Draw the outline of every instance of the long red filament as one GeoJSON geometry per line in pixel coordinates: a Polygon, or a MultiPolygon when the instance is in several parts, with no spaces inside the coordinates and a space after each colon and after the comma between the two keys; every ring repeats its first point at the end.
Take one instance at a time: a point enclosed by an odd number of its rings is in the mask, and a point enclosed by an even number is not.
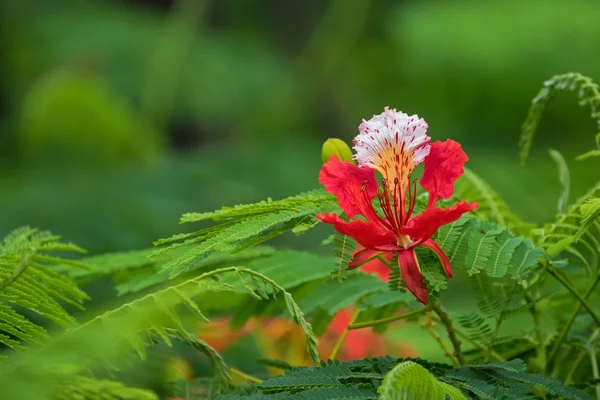
{"type": "MultiPolygon", "coordinates": [[[[391,230],[393,230],[393,226],[387,221],[380,216],[372,207],[371,200],[368,196],[366,190],[366,185],[369,181],[364,181],[361,190],[365,199],[365,203],[371,205],[371,210],[376,218],[381,223],[386,227],[391,230]]],[[[378,197],[381,204],[381,200],[380,195],[378,192],[378,197]]]]}
{"type": "Polygon", "coordinates": [[[417,193],[416,184],[417,180],[415,179],[413,182],[413,189],[411,194],[410,189],[410,184],[409,187],[409,208],[407,213],[403,222],[403,225],[407,223],[414,209],[416,202],[417,193]]]}

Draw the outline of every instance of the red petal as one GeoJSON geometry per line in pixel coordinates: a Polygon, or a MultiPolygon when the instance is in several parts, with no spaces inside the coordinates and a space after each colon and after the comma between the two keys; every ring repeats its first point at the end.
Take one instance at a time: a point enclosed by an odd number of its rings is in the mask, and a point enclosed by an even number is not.
{"type": "Polygon", "coordinates": [[[441,264],[443,270],[446,275],[452,280],[452,270],[449,258],[437,243],[432,240],[426,240],[422,245],[432,250],[437,257],[441,264]]]}
{"type": "Polygon", "coordinates": [[[326,191],[335,195],[342,209],[350,219],[359,214],[364,216],[368,219],[375,219],[373,215],[374,211],[371,203],[372,199],[376,196],[378,187],[374,171],[369,168],[361,168],[349,162],[340,162],[337,156],[334,155],[323,165],[319,174],[319,182],[325,186],[326,191]],[[360,190],[364,186],[364,191],[360,190]]]}
{"type": "Polygon", "coordinates": [[[403,281],[405,282],[407,288],[421,303],[426,304],[428,303],[428,289],[426,285],[417,260],[416,255],[413,249],[398,252],[398,260],[403,281]]]}
{"type": "Polygon", "coordinates": [[[444,209],[437,207],[426,208],[422,213],[410,219],[406,225],[402,229],[402,233],[411,237],[413,241],[425,240],[430,238],[441,226],[458,220],[464,213],[477,207],[477,203],[467,203],[463,200],[450,208],[444,209]]]}
{"type": "Polygon", "coordinates": [[[394,244],[395,237],[393,232],[384,227],[377,222],[357,220],[348,222],[344,221],[335,214],[332,213],[318,214],[316,218],[320,219],[323,223],[333,224],[335,229],[339,232],[343,234],[351,237],[364,247],[369,248],[373,248],[386,245],[394,244]]]}
{"type": "Polygon", "coordinates": [[[444,142],[436,142],[431,144],[429,153],[424,162],[424,171],[420,181],[421,186],[429,192],[429,207],[433,206],[440,198],[449,199],[453,192],[455,180],[464,173],[464,165],[468,159],[467,155],[463,151],[460,144],[449,139],[444,142]]]}

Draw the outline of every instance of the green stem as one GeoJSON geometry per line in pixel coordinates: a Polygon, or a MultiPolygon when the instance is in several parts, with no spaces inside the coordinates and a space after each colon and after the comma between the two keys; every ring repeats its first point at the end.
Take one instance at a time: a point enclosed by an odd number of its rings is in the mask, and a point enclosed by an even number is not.
{"type": "MultiPolygon", "coordinates": [[[[589,343],[586,347],[590,357],[590,359],[593,377],[597,380],[600,379],[600,373],[598,367],[596,355],[596,352],[594,348],[595,347],[590,344],[589,343]]],[[[600,400],[600,386],[598,383],[596,386],[595,384],[596,398],[598,400],[600,400]]]]}
{"type": "Polygon", "coordinates": [[[393,265],[387,260],[382,256],[383,252],[382,253],[378,253],[375,257],[378,259],[389,268],[393,268],[393,265]]]}
{"type": "MultiPolygon", "coordinates": [[[[431,312],[428,312],[425,323],[422,325],[437,342],[439,344],[445,355],[449,358],[453,365],[458,367],[459,363],[455,356],[452,353],[444,341],[441,337],[435,330],[432,323],[433,319],[431,312]]],[[[439,323],[439,320],[435,321],[439,323]]]]}
{"type": "Polygon", "coordinates": [[[384,260],[382,256],[383,252],[381,252],[368,258],[362,262],[353,267],[352,269],[355,269],[360,267],[374,260],[375,259],[384,260]]]}
{"type": "Polygon", "coordinates": [[[229,368],[229,372],[232,374],[237,376],[245,380],[255,383],[262,383],[262,380],[258,378],[251,375],[245,373],[235,368],[229,368]]]}
{"type": "MultiPolygon", "coordinates": [[[[551,351],[548,362],[549,367],[553,365],[562,344],[583,306],[580,302],[575,308],[569,320],[562,330],[551,351]]],[[[593,282],[584,296],[584,301],[588,299],[600,281],[600,274],[598,274],[593,282]]]]}
{"type": "Polygon", "coordinates": [[[386,318],[370,321],[359,323],[352,323],[348,326],[348,330],[358,329],[370,327],[387,324],[395,321],[409,318],[427,312],[432,308],[430,306],[426,306],[403,314],[386,318]]]}
{"type": "MultiPolygon", "coordinates": [[[[459,336],[466,340],[476,347],[484,351],[488,349],[486,345],[474,339],[470,338],[468,334],[459,328],[454,327],[454,332],[459,336]]],[[[501,355],[494,351],[490,351],[490,356],[497,361],[503,362],[507,360],[501,355]]],[[[439,318],[433,316],[433,320],[438,323],[441,322],[439,318]]]]}
{"type": "Polygon", "coordinates": [[[23,274],[30,264],[31,258],[36,254],[34,249],[33,253],[25,255],[20,265],[15,268],[13,272],[13,275],[8,277],[1,282],[0,283],[0,291],[4,290],[8,286],[12,284],[15,281],[23,274]]]}
{"type": "MultiPolygon", "coordinates": [[[[496,326],[488,344],[484,360],[486,363],[489,359],[493,350],[494,343],[500,331],[501,326],[504,319],[504,316],[508,310],[510,303],[510,295],[507,301],[506,299],[503,309],[500,314],[496,320],[496,326]]],[[[514,289],[514,286],[512,291],[511,289],[511,294],[514,289]]]]}
{"type": "Polygon", "coordinates": [[[461,350],[461,341],[457,338],[455,330],[451,319],[447,313],[442,310],[440,303],[437,301],[431,304],[432,309],[439,317],[441,325],[442,324],[445,326],[448,333],[448,337],[453,346],[456,359],[461,366],[467,364],[461,350]]]}
{"type": "MultiPolygon", "coordinates": [[[[585,354],[585,351],[581,350],[574,362],[572,363],[571,368],[568,373],[565,379],[565,385],[570,385],[572,381],[572,378],[579,365],[583,359],[585,354]]],[[[586,345],[590,345],[596,338],[600,333],[600,329],[597,328],[588,339],[586,345]]]]}
{"type": "Polygon", "coordinates": [[[569,282],[564,279],[561,275],[557,273],[553,267],[548,266],[547,271],[556,279],[572,294],[577,298],[583,307],[585,307],[587,311],[594,320],[600,328],[600,318],[585,299],[571,286],[569,282]]]}
{"type": "MultiPolygon", "coordinates": [[[[537,308],[533,299],[527,291],[525,294],[525,298],[527,302],[530,306],[529,309],[533,319],[534,325],[534,329],[536,340],[536,348],[537,356],[541,372],[544,373],[546,366],[547,354],[541,327],[541,316],[537,308]]],[[[527,289],[524,285],[524,289],[527,290],[527,289]]]]}
{"type": "Polygon", "coordinates": [[[360,313],[360,309],[357,309],[351,319],[348,325],[338,340],[329,358],[329,359],[334,360],[338,354],[345,339],[349,332],[350,328],[350,327],[358,317],[360,313]]]}

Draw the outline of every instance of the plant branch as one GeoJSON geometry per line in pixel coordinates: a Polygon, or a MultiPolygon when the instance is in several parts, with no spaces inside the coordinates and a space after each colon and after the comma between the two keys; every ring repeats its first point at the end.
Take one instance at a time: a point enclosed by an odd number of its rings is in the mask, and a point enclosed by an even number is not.
{"type": "MultiPolygon", "coordinates": [[[[536,349],[538,361],[540,368],[542,373],[544,373],[546,366],[547,358],[546,347],[543,336],[541,328],[541,316],[537,308],[533,299],[530,294],[526,291],[524,296],[527,302],[530,306],[529,309],[533,319],[534,324],[534,328],[536,340],[536,349]]],[[[527,290],[527,287],[524,286],[524,289],[527,290]]]]}
{"type": "Polygon", "coordinates": [[[0,291],[4,290],[4,289],[10,285],[15,281],[23,274],[30,264],[31,258],[36,254],[34,249],[33,252],[24,256],[22,261],[20,265],[15,268],[12,275],[3,280],[0,284],[0,291]]]}
{"type": "MultiPolygon", "coordinates": [[[[591,365],[593,377],[596,380],[600,379],[600,373],[598,367],[596,355],[596,352],[594,348],[591,344],[586,344],[586,348],[589,354],[590,358],[591,365]]],[[[596,384],[595,386],[596,398],[598,400],[600,400],[600,385],[596,384]]]]}
{"type": "Polygon", "coordinates": [[[448,333],[448,337],[453,346],[454,350],[454,354],[460,366],[467,364],[461,350],[461,341],[457,338],[456,333],[454,329],[452,321],[448,314],[441,309],[441,304],[437,301],[431,304],[432,310],[439,316],[441,324],[445,326],[448,333]]]}
{"type": "Polygon", "coordinates": [[[431,310],[431,306],[427,306],[403,314],[386,318],[370,321],[358,323],[352,323],[348,326],[348,330],[358,329],[382,325],[393,322],[399,320],[410,318],[417,315],[427,312],[431,310]]]}
{"type": "Polygon", "coordinates": [[[350,328],[350,327],[356,320],[360,314],[360,309],[357,309],[351,319],[348,325],[338,340],[329,358],[331,360],[335,359],[338,354],[345,339],[349,332],[350,328]]]}
{"type": "Polygon", "coordinates": [[[500,329],[504,320],[504,316],[508,310],[511,302],[510,297],[506,300],[502,310],[498,318],[497,316],[495,329],[490,339],[486,352],[485,356],[484,361],[488,361],[490,357],[493,350],[494,343],[500,331],[500,329]]]}
{"type": "Polygon", "coordinates": [[[249,381],[255,383],[262,383],[262,380],[258,378],[251,375],[245,373],[235,368],[230,367],[229,370],[230,373],[239,377],[247,381],[249,381]]]}
{"type": "MultiPolygon", "coordinates": [[[[454,327],[454,332],[459,336],[466,340],[476,347],[484,351],[487,351],[487,346],[479,341],[470,338],[468,334],[459,328],[454,327]]],[[[494,351],[490,351],[490,356],[497,361],[503,362],[507,360],[501,355],[494,351]]],[[[435,322],[439,323],[441,322],[439,318],[433,315],[432,318],[435,322]]]]}
{"type": "Polygon", "coordinates": [[[459,366],[459,362],[453,354],[440,336],[433,327],[432,318],[431,312],[429,311],[426,318],[424,323],[420,326],[427,330],[430,335],[436,340],[444,352],[446,356],[450,359],[453,365],[459,366]]]}
{"type": "Polygon", "coordinates": [[[582,306],[586,308],[587,311],[594,320],[600,328],[600,318],[585,299],[573,288],[567,280],[558,273],[556,271],[552,266],[547,266],[547,271],[556,279],[570,292],[578,299],[582,306]]]}
{"type": "MultiPolygon", "coordinates": [[[[557,356],[561,346],[568,333],[576,319],[583,306],[580,302],[575,308],[570,318],[567,323],[564,327],[554,345],[551,351],[548,361],[548,365],[552,366],[557,356]]],[[[600,281],[600,273],[599,273],[587,291],[584,296],[584,301],[588,299],[600,281]]]]}
{"type": "MultiPolygon", "coordinates": [[[[570,369],[565,378],[565,384],[568,385],[572,383],[572,377],[579,366],[585,355],[585,351],[581,350],[576,358],[572,364],[570,369]]],[[[596,338],[600,333],[600,328],[597,328],[591,335],[586,343],[586,346],[591,344],[596,338]]]]}

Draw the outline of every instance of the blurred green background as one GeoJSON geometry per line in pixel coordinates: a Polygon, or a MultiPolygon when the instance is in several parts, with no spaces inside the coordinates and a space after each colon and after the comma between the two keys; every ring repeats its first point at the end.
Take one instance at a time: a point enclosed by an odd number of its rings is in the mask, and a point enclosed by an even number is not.
{"type": "MultiPolygon", "coordinates": [[[[182,231],[176,222],[182,213],[289,195],[317,187],[321,143],[330,136],[352,141],[360,122],[388,106],[426,118],[433,140],[451,138],[461,142],[470,158],[469,166],[486,179],[505,197],[516,213],[531,221],[542,222],[554,216],[559,192],[558,173],[546,150],[551,146],[563,152],[572,171],[572,196],[579,196],[597,177],[598,159],[575,163],[574,156],[592,148],[596,128],[587,108],[578,108],[575,94],[560,95],[547,110],[528,167],[518,165],[517,139],[530,102],[547,77],[573,70],[600,80],[600,3],[591,1],[546,1],[272,0],[86,0],[4,0],[0,8],[0,139],[2,162],[0,173],[0,229],[5,232],[24,223],[55,231],[95,253],[150,246],[153,240],[182,231]]],[[[292,242],[283,243],[301,247],[316,243],[305,237],[292,242]]]]}

